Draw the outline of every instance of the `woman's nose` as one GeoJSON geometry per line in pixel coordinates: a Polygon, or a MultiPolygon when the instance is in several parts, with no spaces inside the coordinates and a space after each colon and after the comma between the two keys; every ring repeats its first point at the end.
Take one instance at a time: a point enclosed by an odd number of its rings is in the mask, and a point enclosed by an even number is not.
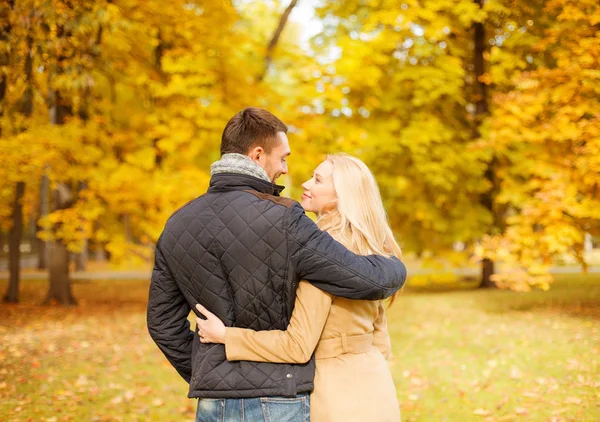
{"type": "Polygon", "coordinates": [[[311,184],[312,179],[310,179],[308,180],[301,185],[303,189],[308,190],[310,190],[311,184]]]}

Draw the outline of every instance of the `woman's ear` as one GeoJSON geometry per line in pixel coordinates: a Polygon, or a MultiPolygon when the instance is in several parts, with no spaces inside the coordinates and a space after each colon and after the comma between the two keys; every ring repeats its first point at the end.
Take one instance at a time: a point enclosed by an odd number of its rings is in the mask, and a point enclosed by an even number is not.
{"type": "Polygon", "coordinates": [[[264,148],[260,146],[258,146],[251,148],[251,149],[247,155],[255,162],[260,163],[265,154],[264,148]]]}

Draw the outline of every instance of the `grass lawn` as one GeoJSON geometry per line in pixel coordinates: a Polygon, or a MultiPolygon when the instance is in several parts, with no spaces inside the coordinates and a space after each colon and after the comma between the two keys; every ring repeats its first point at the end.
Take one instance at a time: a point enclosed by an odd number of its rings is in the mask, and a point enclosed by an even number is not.
{"type": "MultiPolygon", "coordinates": [[[[516,293],[503,291],[483,291],[461,290],[442,292],[412,291],[409,286],[388,313],[395,356],[391,364],[404,421],[600,421],[600,275],[560,276],[549,292],[516,293]]],[[[18,305],[0,304],[0,421],[135,421],[139,420],[191,421],[195,412],[195,401],[186,398],[187,386],[170,366],[148,336],[145,326],[145,303],[147,295],[147,281],[95,281],[74,283],[74,292],[80,303],[76,308],[39,306],[47,288],[45,280],[22,282],[22,303],[18,305]]],[[[6,281],[0,281],[0,293],[6,290],[6,281]]]]}

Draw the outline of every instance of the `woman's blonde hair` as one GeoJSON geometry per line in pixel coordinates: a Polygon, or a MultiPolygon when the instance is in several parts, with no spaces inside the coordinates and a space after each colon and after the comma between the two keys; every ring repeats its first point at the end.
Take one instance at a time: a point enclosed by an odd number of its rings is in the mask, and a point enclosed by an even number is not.
{"type": "MultiPolygon", "coordinates": [[[[317,221],[318,226],[329,233],[338,241],[355,253],[362,255],[376,254],[389,257],[394,256],[401,259],[402,253],[390,227],[377,183],[372,173],[366,165],[360,160],[347,154],[340,153],[327,156],[326,160],[333,165],[333,183],[337,198],[337,206],[323,211],[317,221]]],[[[394,302],[397,294],[392,297],[390,304],[394,302]]]]}

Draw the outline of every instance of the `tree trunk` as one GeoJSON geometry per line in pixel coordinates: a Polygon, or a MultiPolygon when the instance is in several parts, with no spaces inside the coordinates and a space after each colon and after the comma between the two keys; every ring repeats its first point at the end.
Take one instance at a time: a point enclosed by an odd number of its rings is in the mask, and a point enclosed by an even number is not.
{"type": "Polygon", "coordinates": [[[48,243],[49,254],[51,258],[49,264],[49,277],[50,281],[49,290],[44,304],[52,303],[54,301],[64,305],[77,305],[76,301],[72,294],[69,275],[68,260],[68,252],[66,247],[59,239],[48,243]]]}
{"type": "MultiPolygon", "coordinates": [[[[69,254],[66,245],[59,239],[48,242],[49,278],[49,288],[45,303],[50,303],[54,301],[64,305],[73,305],[77,304],[72,294],[69,275],[69,254]]],[[[61,95],[59,91],[51,91],[50,96],[50,105],[49,110],[51,123],[55,125],[63,125],[68,116],[72,115],[72,107],[61,95]]],[[[64,183],[58,183],[56,187],[52,192],[51,211],[63,210],[72,206],[73,196],[70,187],[64,183]]],[[[59,27],[57,33],[61,36],[66,36],[62,27],[59,27]]],[[[59,55],[58,62],[62,62],[65,59],[59,55]]],[[[62,72],[59,66],[57,71],[62,72]]]]}
{"type": "MultiPolygon", "coordinates": [[[[69,253],[65,244],[58,238],[48,243],[49,287],[45,303],[57,302],[64,305],[75,305],[76,303],[71,291],[69,272],[69,253]]],[[[59,90],[49,90],[49,111],[51,125],[64,125],[67,118],[73,114],[72,104],[62,96],[59,90]]],[[[51,194],[51,212],[67,209],[73,205],[73,195],[70,186],[63,182],[58,182],[51,194]]],[[[54,72],[49,73],[49,86],[52,86],[52,78],[65,72],[64,66],[67,58],[61,50],[56,56],[56,66],[54,72]]],[[[68,40],[72,34],[60,24],[56,29],[56,37],[68,40]]],[[[55,226],[54,230],[55,234],[59,227],[55,226]]]]}
{"type": "Polygon", "coordinates": [[[123,214],[122,216],[122,220],[123,228],[125,236],[127,243],[132,243],[133,239],[130,220],[130,215],[128,214],[123,214]]]}
{"type": "MultiPolygon", "coordinates": [[[[108,259],[107,258],[106,252],[104,247],[104,243],[97,240],[93,242],[92,249],[94,252],[94,260],[97,262],[104,262],[108,259]]],[[[98,221],[94,221],[94,232],[97,233],[97,232],[101,227],[98,221]]]]}
{"type": "MultiPolygon", "coordinates": [[[[0,16],[0,40],[3,44],[8,42],[12,28],[10,21],[10,16],[11,12],[14,7],[15,0],[9,0],[0,11],[4,12],[0,16]]],[[[0,72],[0,119],[4,114],[5,106],[4,102],[7,89],[8,86],[7,79],[8,72],[0,72]]],[[[0,67],[8,66],[10,57],[8,50],[4,47],[0,53],[0,67]]]]}
{"type": "MultiPolygon", "coordinates": [[[[9,285],[4,300],[6,302],[18,303],[19,299],[20,265],[21,257],[21,244],[23,233],[23,206],[22,202],[25,191],[25,183],[22,181],[17,181],[15,188],[15,197],[12,212],[12,225],[9,235],[9,285]]],[[[31,29],[29,27],[26,40],[27,46],[24,71],[26,86],[18,104],[18,109],[20,114],[27,118],[30,117],[33,111],[33,94],[32,83],[33,61],[33,38],[31,29]]],[[[0,101],[4,101],[7,84],[4,75],[0,84],[0,101]]],[[[2,38],[6,40],[9,39],[11,29],[9,24],[3,28],[2,38]]],[[[8,1],[9,11],[14,7],[14,1],[8,1]]],[[[5,104],[1,104],[0,109],[4,110],[5,104]]],[[[24,131],[26,127],[21,127],[18,131],[24,131]]],[[[2,62],[6,61],[3,57],[2,62]]]]}
{"type": "MultiPolygon", "coordinates": [[[[88,239],[84,239],[81,252],[74,254],[75,271],[85,271],[87,266],[88,258],[88,239]]],[[[78,188],[78,195],[87,188],[87,182],[80,182],[78,188]]],[[[84,108],[85,112],[80,114],[80,116],[84,121],[88,119],[87,111],[87,107],[84,108]]]]}
{"type": "MultiPolygon", "coordinates": [[[[49,261],[49,288],[45,303],[47,304],[55,301],[64,305],[76,305],[76,301],[72,294],[69,273],[69,254],[66,245],[60,240],[54,240],[48,243],[49,261]]],[[[67,185],[60,183],[52,193],[52,207],[53,211],[69,208],[72,204],[72,194],[70,189],[67,185]]]]}
{"type": "Polygon", "coordinates": [[[495,268],[494,270],[495,265],[493,260],[486,258],[482,262],[482,281],[480,287],[483,288],[494,288],[496,287],[495,283],[491,280],[491,276],[494,274],[495,268]]]}
{"type": "MultiPolygon", "coordinates": [[[[156,46],[153,53],[154,69],[159,80],[165,82],[165,75],[162,68],[162,59],[166,49],[160,28],[157,35],[156,46]]],[[[155,153],[155,164],[157,168],[160,168],[164,157],[164,152],[158,147],[158,143],[161,138],[153,138],[153,146],[155,153]]],[[[152,102],[156,105],[163,106],[164,100],[160,100],[152,95],[152,102]]]]}
{"type": "Polygon", "coordinates": [[[84,240],[84,244],[81,252],[76,254],[75,255],[75,271],[85,271],[87,267],[88,257],[88,239],[84,240]]]}
{"type": "MultiPolygon", "coordinates": [[[[49,212],[49,182],[48,178],[45,174],[42,178],[40,190],[40,202],[39,217],[41,218],[47,216],[49,212]]],[[[43,270],[47,269],[48,255],[47,242],[43,240],[38,238],[38,269],[43,270]]],[[[41,230],[40,226],[36,224],[37,230],[41,230]]]]}
{"type": "Polygon", "coordinates": [[[24,182],[18,182],[16,185],[12,216],[12,226],[9,235],[9,284],[8,289],[4,297],[4,302],[17,303],[19,300],[20,259],[21,257],[20,249],[23,230],[23,212],[22,201],[25,190],[25,186],[24,182]]]}
{"type": "MultiPolygon", "coordinates": [[[[475,113],[474,140],[480,139],[481,135],[480,129],[485,117],[489,114],[488,88],[482,77],[485,73],[486,36],[484,23],[480,22],[476,22],[473,26],[474,32],[474,55],[475,113]]],[[[494,167],[495,159],[494,156],[488,165],[485,173],[485,177],[490,183],[490,189],[482,195],[481,200],[482,205],[492,214],[494,223],[492,231],[497,227],[494,209],[495,174],[494,167]]],[[[494,263],[490,258],[486,258],[482,261],[481,274],[482,278],[480,287],[495,287],[495,284],[491,281],[491,277],[494,273],[494,263]]],[[[474,0],[479,7],[483,8],[484,0],[474,0]]]]}
{"type": "Polygon", "coordinates": [[[102,243],[98,242],[96,244],[94,256],[95,261],[101,263],[106,262],[107,258],[106,252],[102,243]]]}

